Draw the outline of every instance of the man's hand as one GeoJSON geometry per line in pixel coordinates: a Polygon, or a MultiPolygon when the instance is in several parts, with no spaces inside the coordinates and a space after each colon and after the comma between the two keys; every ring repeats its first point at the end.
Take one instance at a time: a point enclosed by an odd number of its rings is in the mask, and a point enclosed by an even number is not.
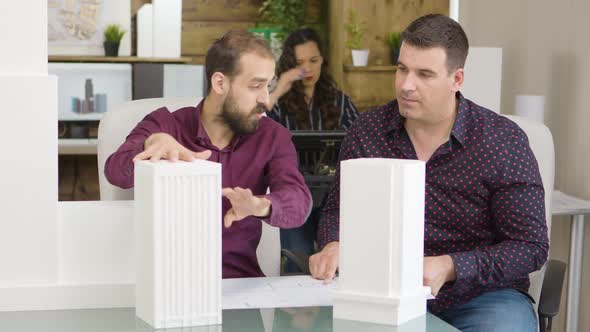
{"type": "Polygon", "coordinates": [[[332,280],[335,276],[336,270],[338,269],[339,261],[339,242],[335,241],[327,244],[320,252],[316,254],[311,256],[309,260],[309,266],[312,277],[322,280],[332,280]]]}
{"type": "Polygon", "coordinates": [[[271,211],[271,202],[268,198],[254,196],[251,190],[238,187],[234,188],[222,188],[222,195],[230,200],[232,207],[227,212],[224,217],[224,227],[229,228],[236,221],[240,220],[248,216],[265,217],[269,216],[271,211]]]}
{"type": "Polygon", "coordinates": [[[456,279],[456,272],[452,258],[448,255],[441,256],[436,256],[424,257],[423,270],[423,282],[424,286],[429,286],[433,295],[436,296],[442,287],[446,282],[453,281],[456,279]]]}
{"type": "Polygon", "coordinates": [[[133,159],[133,161],[144,160],[157,161],[161,159],[166,159],[172,161],[176,161],[180,160],[192,162],[195,159],[200,159],[207,160],[211,155],[211,151],[207,150],[200,152],[195,152],[186,148],[179,143],[171,136],[165,133],[157,133],[152,135],[144,142],[144,151],[136,155],[133,159]]]}

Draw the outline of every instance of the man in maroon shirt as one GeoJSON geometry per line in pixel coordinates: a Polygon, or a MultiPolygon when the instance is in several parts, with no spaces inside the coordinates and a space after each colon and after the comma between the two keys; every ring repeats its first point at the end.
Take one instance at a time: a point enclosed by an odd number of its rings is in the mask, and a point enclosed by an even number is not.
{"type": "Polygon", "coordinates": [[[143,119],[131,132],[122,146],[106,160],[105,175],[111,183],[123,188],[133,187],[134,166],[133,161],[141,160],[156,161],[160,159],[191,161],[196,158],[222,163],[223,209],[222,256],[224,278],[263,276],[256,257],[256,251],[261,235],[261,220],[277,227],[292,228],[302,225],[306,219],[311,207],[311,196],[297,165],[297,156],[288,130],[272,120],[262,116],[269,97],[268,86],[275,74],[275,64],[271,51],[266,42],[247,32],[231,31],[215,42],[206,54],[205,69],[208,81],[208,95],[195,107],[186,107],[172,112],[164,107],[154,111],[143,119]]]}
{"type": "MultiPolygon", "coordinates": [[[[529,284],[528,274],[541,268],[547,258],[548,244],[543,187],[537,163],[530,148],[526,134],[513,122],[464,98],[460,92],[464,77],[463,68],[468,50],[468,40],[461,26],[450,18],[440,15],[428,15],[415,20],[402,34],[402,44],[395,78],[396,100],[360,115],[350,129],[341,147],[340,159],[377,158],[419,159],[426,162],[424,265],[423,284],[430,287],[436,298],[428,303],[429,310],[462,331],[536,331],[536,318],[527,291],[529,284]]],[[[339,248],[339,177],[327,197],[318,226],[318,241],[322,250],[310,258],[310,272],[318,279],[332,279],[338,266],[339,248]]]]}

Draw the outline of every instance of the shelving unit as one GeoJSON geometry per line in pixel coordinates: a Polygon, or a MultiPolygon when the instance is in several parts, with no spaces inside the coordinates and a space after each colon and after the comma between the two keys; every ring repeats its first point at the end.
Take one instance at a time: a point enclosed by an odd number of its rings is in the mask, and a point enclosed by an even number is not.
{"type": "Polygon", "coordinates": [[[75,56],[53,55],[48,57],[48,62],[69,62],[92,63],[150,63],[173,64],[184,64],[191,63],[192,59],[191,57],[170,58],[155,58],[147,57],[125,56],[115,57],[93,56],[75,56]]]}
{"type": "Polygon", "coordinates": [[[360,66],[344,65],[344,72],[394,72],[397,70],[397,66],[391,65],[378,65],[360,66]]]}
{"type": "Polygon", "coordinates": [[[97,151],[97,139],[91,138],[85,138],[81,139],[73,138],[67,138],[65,139],[58,139],[58,153],[61,155],[96,155],[97,151]]]}
{"type": "Polygon", "coordinates": [[[401,31],[413,20],[427,13],[438,13],[448,15],[449,11],[449,2],[434,0],[399,0],[393,1],[371,0],[358,1],[354,0],[329,0],[329,37],[330,71],[336,82],[351,99],[361,112],[373,106],[381,105],[390,101],[395,97],[394,83],[397,67],[391,64],[391,52],[385,41],[388,32],[401,31]],[[341,28],[349,22],[349,15],[352,10],[360,17],[365,18],[365,25],[366,31],[362,39],[361,46],[370,50],[368,61],[369,65],[364,67],[351,67],[351,51],[345,45],[349,37],[347,31],[341,28]]]}
{"type": "MultiPolygon", "coordinates": [[[[80,56],[58,55],[50,55],[47,62],[60,63],[113,63],[128,64],[142,66],[155,66],[167,64],[191,64],[194,59],[190,57],[170,58],[142,57],[132,56],[105,57],[103,56],[80,56]]],[[[96,155],[97,140],[94,138],[60,138],[58,141],[58,150],[60,155],[96,155]]],[[[88,113],[86,114],[72,113],[66,116],[60,115],[59,122],[96,122],[101,120],[105,113],[88,113]]],[[[135,69],[132,73],[133,85],[136,73],[135,69]]]]}

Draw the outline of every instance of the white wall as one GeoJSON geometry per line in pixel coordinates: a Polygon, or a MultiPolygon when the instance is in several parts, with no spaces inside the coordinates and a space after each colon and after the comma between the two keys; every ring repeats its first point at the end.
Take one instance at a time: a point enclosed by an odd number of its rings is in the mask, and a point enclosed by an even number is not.
{"type": "MultiPolygon", "coordinates": [[[[590,89],[590,43],[587,36],[590,24],[586,17],[590,9],[590,2],[585,0],[524,0],[520,1],[504,0],[470,0],[460,2],[460,21],[473,45],[503,47],[502,100],[502,113],[513,114],[515,97],[519,94],[538,94],[547,96],[545,121],[554,136],[556,155],[556,189],[590,200],[590,179],[588,170],[590,163],[590,121],[589,102],[585,97],[590,89]]],[[[554,218],[551,233],[550,257],[568,261],[570,223],[568,218],[554,218]]],[[[590,283],[582,282],[579,331],[590,331],[590,315],[587,315],[590,304],[590,283]]],[[[586,222],[584,262],[582,281],[590,279],[590,224],[586,222]]],[[[566,291],[564,287],[560,311],[553,327],[555,331],[565,331],[566,291]]]]}

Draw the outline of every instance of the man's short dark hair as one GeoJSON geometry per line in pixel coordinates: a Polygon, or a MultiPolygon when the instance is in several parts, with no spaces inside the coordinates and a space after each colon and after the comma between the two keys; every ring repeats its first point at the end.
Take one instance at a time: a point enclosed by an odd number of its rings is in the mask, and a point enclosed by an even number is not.
{"type": "Polygon", "coordinates": [[[240,73],[239,60],[243,54],[252,52],[264,57],[273,58],[271,50],[266,41],[249,32],[241,30],[231,30],[214,42],[207,52],[205,59],[205,71],[207,79],[207,91],[209,94],[211,87],[211,81],[212,75],[216,72],[220,72],[232,78],[240,73]]]}
{"type": "Polygon", "coordinates": [[[402,33],[402,41],[412,46],[423,49],[427,49],[436,47],[440,47],[444,49],[447,56],[447,68],[450,73],[459,68],[463,68],[467,57],[469,46],[467,37],[462,27],[454,20],[446,16],[438,14],[428,14],[417,19],[410,24],[402,33]]]}

